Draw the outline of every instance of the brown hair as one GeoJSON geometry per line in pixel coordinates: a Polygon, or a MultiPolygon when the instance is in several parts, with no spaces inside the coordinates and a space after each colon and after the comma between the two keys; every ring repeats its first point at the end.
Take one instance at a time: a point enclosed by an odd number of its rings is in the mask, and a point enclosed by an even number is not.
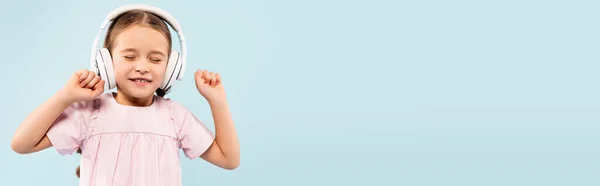
{"type": "MultiPolygon", "coordinates": [[[[106,36],[104,42],[104,48],[107,48],[111,53],[115,46],[115,41],[118,35],[126,29],[136,25],[141,26],[145,26],[154,29],[158,31],[165,36],[169,44],[168,49],[168,55],[170,55],[172,45],[171,34],[167,25],[161,18],[154,14],[146,11],[137,10],[133,10],[125,13],[115,18],[108,28],[106,36]]],[[[164,97],[165,91],[160,88],[156,90],[156,94],[161,97],[164,97]]],[[[78,178],[80,175],[80,165],[76,169],[76,174],[78,178]]],[[[82,153],[81,149],[77,149],[78,154],[82,153]]]]}

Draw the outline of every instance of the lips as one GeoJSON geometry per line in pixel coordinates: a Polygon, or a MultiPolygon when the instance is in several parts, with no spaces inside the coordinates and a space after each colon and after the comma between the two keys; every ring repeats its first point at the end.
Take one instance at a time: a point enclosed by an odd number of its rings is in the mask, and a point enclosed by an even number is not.
{"type": "Polygon", "coordinates": [[[139,77],[141,78],[130,78],[129,80],[133,81],[144,82],[151,82],[153,81],[147,78],[139,77]]]}
{"type": "Polygon", "coordinates": [[[152,81],[151,79],[142,77],[139,77],[135,78],[130,78],[129,80],[134,82],[136,84],[142,86],[140,85],[145,85],[151,83],[152,81]]]}

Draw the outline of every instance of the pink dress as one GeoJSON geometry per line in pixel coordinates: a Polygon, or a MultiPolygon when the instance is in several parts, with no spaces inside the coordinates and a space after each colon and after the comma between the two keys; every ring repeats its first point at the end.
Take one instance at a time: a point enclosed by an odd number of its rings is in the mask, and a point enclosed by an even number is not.
{"type": "Polygon", "coordinates": [[[182,182],[179,153],[181,148],[186,156],[191,159],[198,157],[209,148],[214,139],[213,133],[189,111],[180,104],[171,100],[155,96],[153,104],[147,107],[139,107],[122,105],[116,102],[112,93],[106,93],[91,101],[75,103],[68,107],[49,129],[47,135],[56,150],[63,155],[73,154],[78,148],[82,148],[82,156],[80,168],[80,186],[181,186],[182,182]]]}

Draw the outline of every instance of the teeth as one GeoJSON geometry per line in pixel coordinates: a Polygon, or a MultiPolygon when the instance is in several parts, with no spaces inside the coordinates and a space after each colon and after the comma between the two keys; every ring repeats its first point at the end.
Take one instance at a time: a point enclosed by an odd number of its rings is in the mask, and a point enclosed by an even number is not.
{"type": "Polygon", "coordinates": [[[147,82],[149,81],[141,79],[137,79],[134,81],[141,82],[147,82]]]}

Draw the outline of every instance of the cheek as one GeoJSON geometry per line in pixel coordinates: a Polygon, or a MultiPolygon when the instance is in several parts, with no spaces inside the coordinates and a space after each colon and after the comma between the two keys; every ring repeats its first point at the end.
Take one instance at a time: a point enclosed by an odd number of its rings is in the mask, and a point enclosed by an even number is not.
{"type": "Polygon", "coordinates": [[[153,73],[154,73],[153,75],[158,77],[163,78],[166,71],[166,64],[156,64],[154,65],[153,66],[153,73]]]}
{"type": "Polygon", "coordinates": [[[130,69],[131,68],[129,64],[124,62],[118,61],[114,61],[113,64],[113,70],[117,79],[119,79],[123,77],[130,69]]]}

